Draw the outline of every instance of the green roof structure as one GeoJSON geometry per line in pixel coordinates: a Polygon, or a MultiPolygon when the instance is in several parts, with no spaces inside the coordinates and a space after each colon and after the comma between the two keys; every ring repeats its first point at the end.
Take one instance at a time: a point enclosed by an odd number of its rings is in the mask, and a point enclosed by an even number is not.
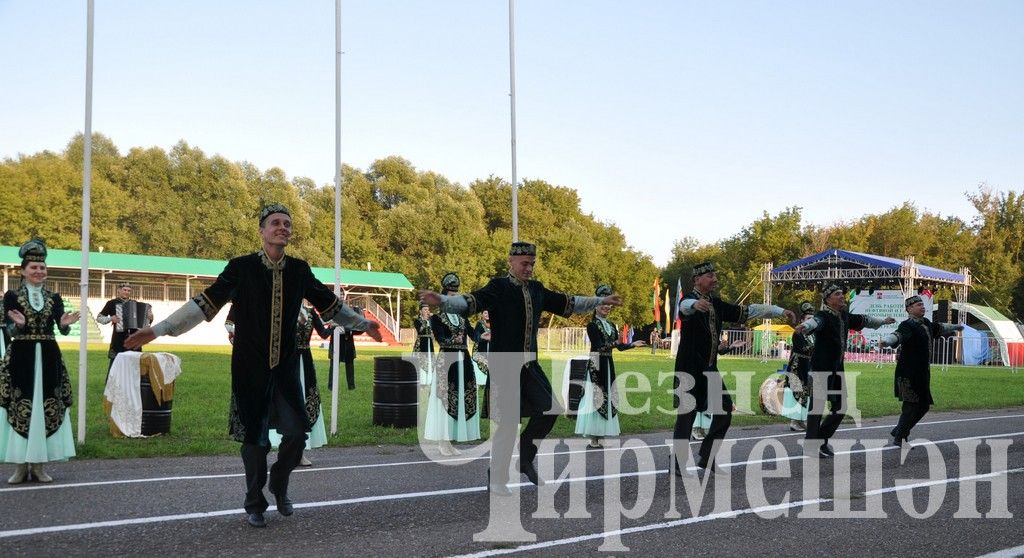
{"type": "MultiPolygon", "coordinates": [[[[168,276],[203,278],[215,279],[228,263],[224,260],[214,260],[98,252],[90,251],[88,266],[93,271],[125,272],[135,274],[141,273],[168,276]]],[[[341,269],[341,282],[343,286],[403,290],[413,290],[413,286],[403,274],[394,272],[384,272],[341,269]]],[[[52,269],[81,269],[81,251],[73,250],[49,249],[47,260],[48,267],[52,269]]],[[[18,256],[18,247],[0,246],[0,266],[13,266],[20,267],[21,260],[18,256]]],[[[335,272],[333,268],[313,267],[313,273],[318,279],[326,284],[334,284],[335,272]]]]}

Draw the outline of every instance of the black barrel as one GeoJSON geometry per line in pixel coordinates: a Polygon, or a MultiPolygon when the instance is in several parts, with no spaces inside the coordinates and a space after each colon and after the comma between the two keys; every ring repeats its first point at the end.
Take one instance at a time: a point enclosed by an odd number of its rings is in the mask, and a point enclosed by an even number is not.
{"type": "Polygon", "coordinates": [[[141,433],[145,436],[151,436],[157,434],[169,433],[171,425],[172,401],[165,401],[162,405],[158,404],[152,389],[148,376],[142,376],[140,386],[142,402],[142,418],[141,433]]]}
{"type": "Polygon", "coordinates": [[[374,425],[400,427],[415,427],[417,423],[418,401],[418,374],[414,364],[399,357],[379,356],[374,359],[373,414],[372,419],[374,425]]]}
{"type": "Polygon", "coordinates": [[[577,415],[579,408],[580,402],[584,394],[585,383],[590,362],[590,359],[574,359],[570,361],[570,368],[567,406],[568,410],[566,414],[573,418],[577,415]]]}

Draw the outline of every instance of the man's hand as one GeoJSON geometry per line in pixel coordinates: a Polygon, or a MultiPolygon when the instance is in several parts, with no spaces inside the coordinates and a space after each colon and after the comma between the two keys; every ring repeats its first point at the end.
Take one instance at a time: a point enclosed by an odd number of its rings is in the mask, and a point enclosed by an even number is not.
{"type": "Polygon", "coordinates": [[[118,324],[121,322],[121,318],[115,315],[114,315],[110,317],[110,323],[114,325],[118,324]]]}
{"type": "Polygon", "coordinates": [[[632,348],[633,347],[643,347],[647,345],[647,343],[641,340],[638,340],[631,343],[632,348]]]}
{"type": "Polygon", "coordinates": [[[601,302],[602,305],[621,306],[623,303],[621,296],[617,294],[613,294],[603,298],[601,302]]]}
{"type": "Polygon", "coordinates": [[[380,331],[380,327],[379,323],[371,321],[368,328],[365,332],[368,335],[373,339],[378,342],[382,342],[382,335],[380,331]]]}
{"type": "Polygon", "coordinates": [[[436,292],[428,290],[420,290],[418,294],[420,302],[425,303],[431,306],[439,306],[442,301],[441,295],[436,292]]]}
{"type": "Polygon", "coordinates": [[[136,350],[140,348],[144,345],[152,341],[156,338],[152,327],[147,327],[137,331],[126,338],[124,344],[125,348],[132,350],[136,350]]]}
{"type": "Polygon", "coordinates": [[[805,330],[805,324],[801,323],[794,328],[794,333],[803,334],[804,334],[805,330]]]}
{"type": "Polygon", "coordinates": [[[706,299],[699,299],[694,303],[693,307],[698,311],[706,313],[712,308],[712,304],[710,300],[706,299]]]}
{"type": "Polygon", "coordinates": [[[796,316],[794,312],[788,309],[784,309],[783,315],[787,320],[788,323],[792,325],[796,323],[796,316]]]}
{"type": "Polygon", "coordinates": [[[892,317],[888,317],[882,322],[885,324],[892,324],[896,322],[896,319],[892,317]]]}

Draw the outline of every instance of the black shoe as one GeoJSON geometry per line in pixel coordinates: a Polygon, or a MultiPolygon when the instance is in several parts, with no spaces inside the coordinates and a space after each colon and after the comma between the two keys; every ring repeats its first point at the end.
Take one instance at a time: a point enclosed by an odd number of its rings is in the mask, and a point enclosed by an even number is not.
{"type": "Polygon", "coordinates": [[[262,512],[254,512],[248,514],[247,519],[248,524],[253,527],[262,528],[266,527],[266,522],[264,516],[262,512]]]}
{"type": "Polygon", "coordinates": [[[825,443],[820,446],[819,451],[819,457],[824,458],[832,458],[835,454],[833,450],[829,444],[825,443]]]}
{"type": "Polygon", "coordinates": [[[530,482],[539,487],[544,485],[544,481],[540,479],[536,470],[532,462],[521,462],[520,468],[522,473],[527,477],[530,482]]]}
{"type": "Polygon", "coordinates": [[[283,516],[288,516],[292,515],[294,510],[292,501],[287,496],[287,494],[278,494],[275,490],[271,488],[270,491],[274,496],[278,513],[283,516]]]}
{"type": "Polygon", "coordinates": [[[892,441],[890,442],[889,446],[892,447],[898,447],[896,448],[902,447],[903,439],[903,438],[898,437],[894,437],[892,441]]]}

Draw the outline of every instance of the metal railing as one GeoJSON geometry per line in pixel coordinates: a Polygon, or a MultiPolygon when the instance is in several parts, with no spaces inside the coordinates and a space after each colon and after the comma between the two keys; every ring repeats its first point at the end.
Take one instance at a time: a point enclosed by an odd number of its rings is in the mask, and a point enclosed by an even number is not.
{"type": "Polygon", "coordinates": [[[398,322],[390,313],[378,304],[371,298],[367,296],[365,297],[359,297],[348,303],[354,304],[363,308],[370,313],[386,328],[394,335],[398,338],[398,322]]]}
{"type": "MultiPolygon", "coordinates": [[[[941,368],[951,366],[993,366],[1008,367],[1015,372],[1023,366],[1015,357],[1008,356],[999,340],[991,336],[965,338],[959,335],[933,339],[930,363],[941,368]]],[[[746,330],[725,330],[722,337],[730,346],[737,342],[742,342],[740,346],[732,349],[719,358],[762,358],[765,354],[768,360],[789,361],[791,336],[774,334],[766,339],[762,331],[746,330]],[[766,351],[762,352],[762,345],[766,346],[766,351]]],[[[879,342],[883,335],[876,333],[866,334],[850,333],[844,360],[849,363],[869,363],[879,367],[895,363],[899,350],[880,346],[879,342]]],[[[541,350],[583,354],[590,350],[585,328],[553,328],[541,330],[539,341],[541,350]]]]}

